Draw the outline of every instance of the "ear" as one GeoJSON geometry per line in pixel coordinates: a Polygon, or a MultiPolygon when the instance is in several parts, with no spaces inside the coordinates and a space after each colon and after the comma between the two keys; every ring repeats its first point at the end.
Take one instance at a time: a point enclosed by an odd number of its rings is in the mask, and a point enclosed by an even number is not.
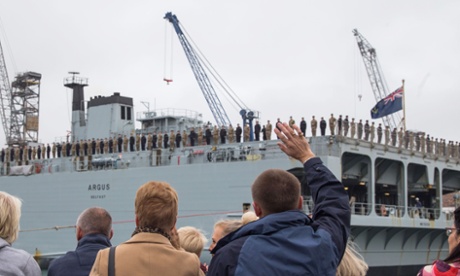
{"type": "Polygon", "coordinates": [[[299,196],[298,209],[302,210],[303,208],[303,200],[302,196],[299,196]]]}
{"type": "Polygon", "coordinates": [[[136,214],[135,217],[135,223],[137,228],[139,225],[139,220],[136,214]]]}
{"type": "Polygon", "coordinates": [[[78,242],[81,238],[83,238],[84,234],[83,236],[83,232],[80,227],[77,226],[76,229],[76,237],[78,242]]]}
{"type": "Polygon", "coordinates": [[[253,202],[253,206],[255,214],[260,218],[263,216],[262,211],[262,210],[259,205],[255,202],[253,202]]]}
{"type": "Polygon", "coordinates": [[[110,240],[113,236],[114,232],[113,234],[113,229],[111,229],[108,237],[109,239],[110,240]]]}

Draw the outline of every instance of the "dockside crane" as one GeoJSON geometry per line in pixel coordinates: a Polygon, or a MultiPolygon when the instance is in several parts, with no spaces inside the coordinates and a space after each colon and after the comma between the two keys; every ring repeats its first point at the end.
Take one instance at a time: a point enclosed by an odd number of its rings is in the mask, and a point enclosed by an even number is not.
{"type": "Polygon", "coordinates": [[[9,128],[10,123],[8,121],[10,117],[6,117],[10,114],[11,108],[11,87],[4,57],[2,45],[0,40],[0,115],[4,131],[7,144],[9,144],[10,130],[10,126],[9,128]]]}
{"type": "Polygon", "coordinates": [[[228,126],[231,122],[224,108],[223,107],[214,87],[208,76],[208,73],[215,79],[215,84],[220,86],[223,91],[228,94],[233,101],[240,109],[240,114],[243,120],[243,126],[248,122],[250,129],[250,140],[253,140],[253,131],[252,120],[258,118],[258,112],[248,109],[246,106],[229,87],[213,68],[202,55],[199,51],[196,51],[183,31],[178,20],[176,15],[169,12],[163,17],[172,24],[182,46],[196,79],[218,126],[228,126]]]}
{"type": "Polygon", "coordinates": [[[29,142],[38,142],[39,100],[41,74],[33,72],[27,72],[19,74],[15,77],[15,81],[11,84],[9,80],[7,69],[2,46],[0,40],[0,115],[5,136],[7,146],[21,146],[29,142]]]}
{"type": "MultiPolygon", "coordinates": [[[[375,48],[359,33],[357,29],[354,29],[353,32],[357,41],[358,46],[365,65],[368,77],[377,103],[384,98],[389,94],[389,90],[380,65],[375,48]]],[[[394,113],[389,115],[382,117],[383,122],[385,126],[389,126],[391,130],[392,129],[398,126],[397,122],[401,122],[401,117],[396,113],[394,113]]]]}

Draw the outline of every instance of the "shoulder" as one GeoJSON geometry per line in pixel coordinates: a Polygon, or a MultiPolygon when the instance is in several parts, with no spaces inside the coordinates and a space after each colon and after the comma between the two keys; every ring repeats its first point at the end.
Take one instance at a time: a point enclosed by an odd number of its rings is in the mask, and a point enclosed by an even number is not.
{"type": "Polygon", "coordinates": [[[59,275],[63,273],[63,271],[68,271],[69,267],[75,267],[75,266],[78,262],[77,257],[75,253],[75,251],[69,251],[63,256],[55,259],[51,261],[51,262],[48,269],[48,275],[59,275]]]}
{"type": "Polygon", "coordinates": [[[457,275],[460,271],[460,263],[449,264],[441,260],[436,260],[432,265],[428,265],[422,268],[417,275],[418,276],[442,275],[457,275]]]}
{"type": "Polygon", "coordinates": [[[238,264],[239,257],[245,242],[249,236],[245,236],[232,241],[227,244],[219,249],[213,257],[208,271],[208,275],[219,275],[220,273],[223,275],[233,275],[238,264]]]}
{"type": "Polygon", "coordinates": [[[8,271],[18,272],[18,269],[26,275],[30,275],[34,276],[37,275],[41,275],[41,270],[37,263],[30,254],[23,250],[14,248],[10,246],[2,247],[2,252],[0,255],[0,262],[4,263],[0,269],[0,275],[3,272],[10,272],[8,271]]]}
{"type": "Polygon", "coordinates": [[[64,255],[51,261],[49,268],[50,271],[61,265],[66,265],[70,262],[76,259],[76,256],[74,251],[69,251],[64,255]]]}

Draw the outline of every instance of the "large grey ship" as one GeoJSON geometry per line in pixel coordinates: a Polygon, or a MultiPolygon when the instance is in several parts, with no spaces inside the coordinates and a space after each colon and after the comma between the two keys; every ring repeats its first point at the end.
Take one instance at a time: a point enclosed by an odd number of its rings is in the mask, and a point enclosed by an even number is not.
{"type": "MultiPolygon", "coordinates": [[[[87,207],[100,206],[112,213],[114,224],[113,244],[118,244],[129,238],[134,228],[134,198],[137,187],[150,180],[161,180],[171,183],[179,195],[179,208],[178,227],[190,225],[203,229],[210,237],[213,225],[218,219],[242,215],[242,204],[251,202],[250,186],[257,175],[266,169],[277,168],[301,172],[301,164],[287,157],[277,146],[276,140],[189,146],[189,142],[174,148],[150,148],[100,154],[49,158],[24,161],[7,159],[1,165],[0,189],[23,199],[20,237],[14,246],[35,254],[45,268],[49,259],[76,247],[74,224],[78,214],[87,207]]],[[[443,195],[458,191],[460,187],[459,155],[452,150],[420,148],[361,140],[342,135],[307,137],[313,150],[343,183],[350,196],[352,211],[352,236],[370,267],[370,275],[406,275],[415,272],[422,266],[447,255],[447,239],[444,229],[452,224],[452,209],[443,208],[443,195]]],[[[83,89],[87,80],[73,76],[65,81],[66,86],[73,89],[74,94],[71,141],[146,134],[156,132],[186,132],[203,126],[203,120],[198,112],[171,109],[140,112],[135,116],[132,99],[117,93],[107,97],[99,96],[88,100],[87,111],[79,104],[84,98],[83,89]],[[142,124],[142,129],[134,130],[134,117],[142,124]]],[[[307,186],[303,186],[304,210],[309,213],[313,206],[307,186]]],[[[211,255],[205,252],[202,258],[209,259],[211,255]]]]}

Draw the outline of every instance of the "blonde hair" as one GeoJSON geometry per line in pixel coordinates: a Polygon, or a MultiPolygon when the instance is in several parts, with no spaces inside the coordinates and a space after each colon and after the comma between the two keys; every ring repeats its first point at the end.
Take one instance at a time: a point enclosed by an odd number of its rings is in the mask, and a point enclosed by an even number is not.
{"type": "Polygon", "coordinates": [[[222,229],[222,237],[223,237],[234,231],[238,229],[243,225],[241,220],[227,219],[225,220],[219,220],[219,221],[215,223],[214,228],[219,227],[222,229]]]}
{"type": "Polygon", "coordinates": [[[21,213],[21,208],[22,204],[20,199],[5,192],[0,191],[0,237],[10,244],[12,244],[17,238],[19,230],[19,224],[21,213]]]}
{"type": "Polygon", "coordinates": [[[204,247],[204,246],[208,241],[202,232],[198,229],[194,227],[189,226],[185,226],[178,229],[177,231],[179,238],[181,247],[186,251],[192,253],[196,254],[199,258],[200,256],[202,251],[204,247]]]}
{"type": "Polygon", "coordinates": [[[167,182],[161,182],[151,181],[142,185],[137,191],[135,201],[135,213],[138,219],[139,227],[158,228],[168,233],[174,226],[177,218],[178,210],[178,197],[176,192],[167,182]]]}
{"type": "Polygon", "coordinates": [[[253,221],[258,220],[258,219],[257,215],[253,212],[252,211],[248,211],[243,214],[241,219],[242,223],[242,225],[244,225],[248,224],[248,223],[253,221]]]}
{"type": "Polygon", "coordinates": [[[349,240],[346,247],[344,255],[337,269],[336,276],[346,276],[350,275],[359,276],[365,276],[368,270],[368,266],[364,259],[357,250],[357,246],[353,241],[349,240]]]}

